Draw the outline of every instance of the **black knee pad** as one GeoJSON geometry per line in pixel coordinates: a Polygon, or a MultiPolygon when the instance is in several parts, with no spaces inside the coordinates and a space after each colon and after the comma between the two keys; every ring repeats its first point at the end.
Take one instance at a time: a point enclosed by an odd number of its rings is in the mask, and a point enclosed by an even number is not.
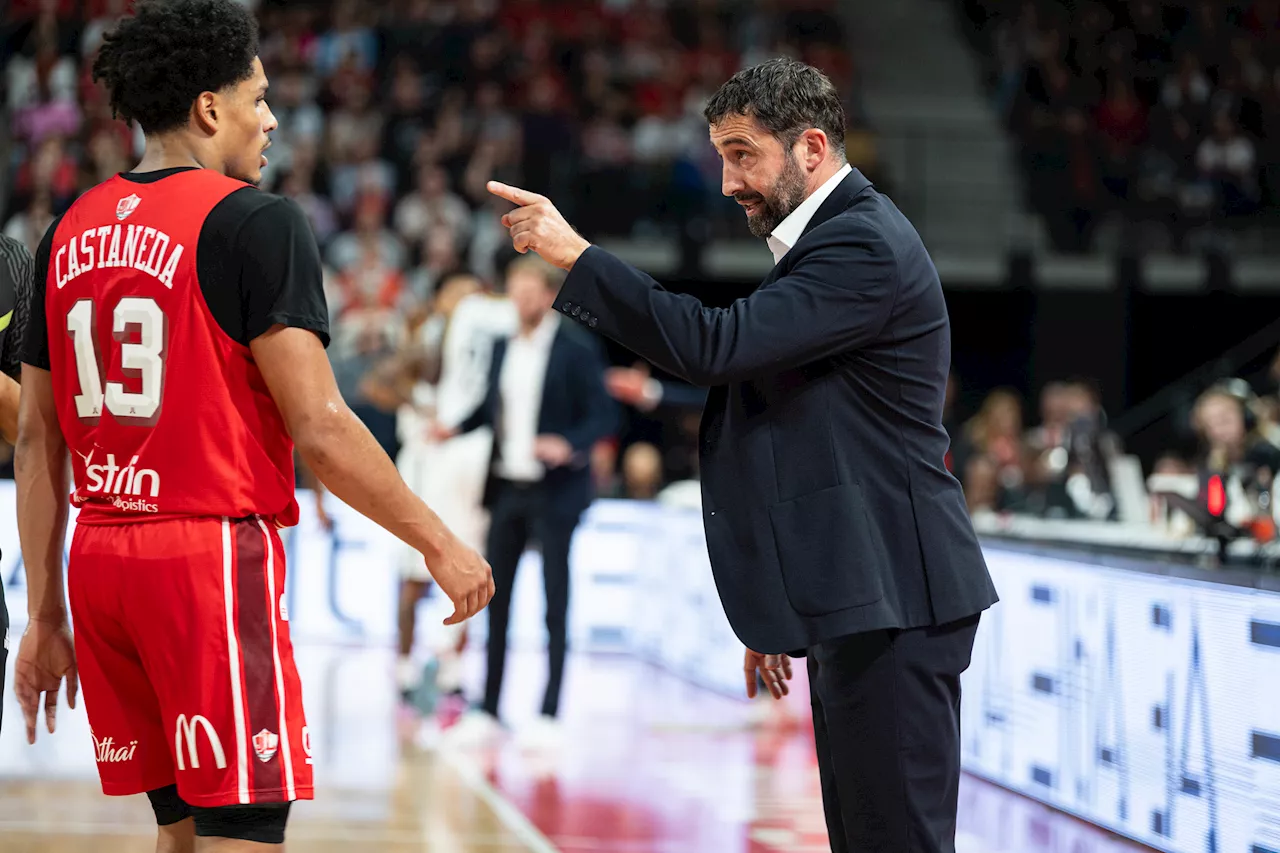
{"type": "Polygon", "coordinates": [[[222,838],[267,844],[283,844],[290,803],[205,808],[197,807],[192,809],[195,821],[195,836],[222,838]]]}
{"type": "Polygon", "coordinates": [[[191,816],[192,808],[179,796],[176,784],[146,792],[155,814],[158,826],[168,826],[179,822],[191,816]]]}

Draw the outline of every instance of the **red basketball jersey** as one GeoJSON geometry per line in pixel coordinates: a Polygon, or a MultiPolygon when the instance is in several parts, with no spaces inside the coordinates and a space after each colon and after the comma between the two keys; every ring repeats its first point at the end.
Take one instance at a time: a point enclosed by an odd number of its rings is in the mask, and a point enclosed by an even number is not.
{"type": "Polygon", "coordinates": [[[210,313],[197,278],[197,246],[203,223],[216,204],[246,184],[209,170],[196,168],[148,185],[114,177],[79,197],[57,225],[50,249],[45,301],[50,366],[62,430],[72,453],[74,482],[73,503],[80,508],[79,523],[98,524],[205,516],[246,517],[258,514],[286,527],[297,523],[292,442],[248,347],[230,338],[210,313]]]}

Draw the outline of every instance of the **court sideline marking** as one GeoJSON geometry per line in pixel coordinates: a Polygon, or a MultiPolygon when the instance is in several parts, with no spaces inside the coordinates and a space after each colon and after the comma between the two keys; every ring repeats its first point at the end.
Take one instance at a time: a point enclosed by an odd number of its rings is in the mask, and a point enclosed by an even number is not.
{"type": "Polygon", "coordinates": [[[503,825],[534,853],[562,853],[519,809],[487,780],[476,764],[454,750],[444,749],[438,751],[439,758],[453,769],[472,793],[489,807],[503,825]]]}

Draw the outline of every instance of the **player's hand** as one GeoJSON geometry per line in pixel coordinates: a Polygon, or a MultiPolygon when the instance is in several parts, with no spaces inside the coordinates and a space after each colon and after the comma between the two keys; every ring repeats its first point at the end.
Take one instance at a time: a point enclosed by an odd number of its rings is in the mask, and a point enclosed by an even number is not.
{"type": "Polygon", "coordinates": [[[572,445],[562,436],[554,434],[543,434],[536,437],[534,444],[534,457],[549,467],[554,468],[565,466],[572,458],[574,453],[572,445]]]}
{"type": "Polygon", "coordinates": [[[605,383],[608,393],[618,401],[644,411],[650,411],[656,407],[657,401],[648,394],[650,377],[648,370],[641,367],[623,368],[617,367],[607,369],[605,375],[605,383]]]}
{"type": "Polygon", "coordinates": [[[486,186],[489,192],[518,205],[517,209],[503,216],[501,221],[509,230],[514,248],[522,254],[533,251],[550,263],[568,271],[591,244],[579,235],[567,222],[549,199],[540,195],[495,181],[489,181],[486,186]]]}
{"type": "Polygon", "coordinates": [[[455,536],[451,536],[450,541],[438,556],[428,562],[428,568],[432,577],[454,604],[455,612],[443,621],[445,625],[453,625],[464,621],[480,612],[491,600],[495,591],[491,568],[485,559],[455,536]]]}
{"type": "Polygon", "coordinates": [[[55,732],[58,693],[65,676],[67,701],[70,708],[75,709],[78,689],[78,676],[72,635],[64,620],[50,621],[34,619],[27,624],[15,663],[15,692],[24,717],[29,745],[36,743],[37,715],[42,693],[47,729],[50,734],[55,732]]]}
{"type": "Polygon", "coordinates": [[[746,648],[744,660],[744,671],[748,698],[755,698],[757,691],[757,673],[775,699],[779,699],[788,694],[790,689],[787,683],[792,677],[792,667],[790,657],[784,654],[762,654],[746,648]]]}
{"type": "Polygon", "coordinates": [[[437,421],[431,420],[428,424],[426,429],[428,440],[435,442],[443,442],[453,438],[458,434],[457,430],[444,426],[437,421]]]}

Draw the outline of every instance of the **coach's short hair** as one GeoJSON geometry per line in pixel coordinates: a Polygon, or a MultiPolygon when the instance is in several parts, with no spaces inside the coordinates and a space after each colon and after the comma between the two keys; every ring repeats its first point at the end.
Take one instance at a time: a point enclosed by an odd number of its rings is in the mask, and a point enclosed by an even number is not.
{"type": "Polygon", "coordinates": [[[508,279],[512,276],[521,273],[527,273],[541,278],[545,286],[549,291],[558,292],[565,280],[566,274],[563,270],[535,255],[529,255],[514,259],[506,268],[504,278],[508,279]]]}
{"type": "Polygon", "coordinates": [[[259,45],[258,27],[251,13],[235,0],[141,0],[132,16],[124,18],[113,31],[108,32],[93,66],[93,79],[105,82],[114,116],[139,123],[146,134],[164,133],[185,125],[194,100],[204,91],[216,92],[250,78],[259,45]]]}
{"type": "Polygon", "coordinates": [[[843,159],[845,155],[846,114],[838,93],[830,79],[818,69],[793,59],[780,56],[738,72],[718,89],[705,107],[704,115],[709,124],[715,125],[731,114],[753,116],[776,138],[787,147],[792,146],[802,133],[811,128],[821,129],[827,135],[831,148],[843,159]]]}

